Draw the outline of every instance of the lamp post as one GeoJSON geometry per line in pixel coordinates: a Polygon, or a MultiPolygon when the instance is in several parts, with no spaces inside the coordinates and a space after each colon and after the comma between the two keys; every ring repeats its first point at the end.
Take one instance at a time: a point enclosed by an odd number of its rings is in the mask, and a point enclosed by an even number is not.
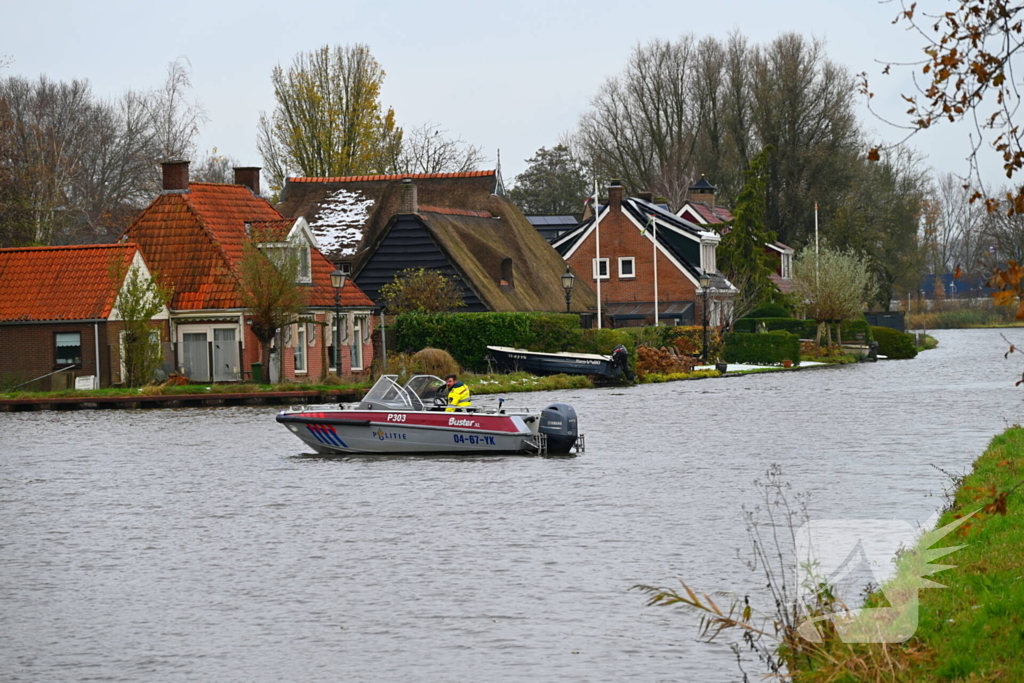
{"type": "Polygon", "coordinates": [[[561,277],[561,284],[565,294],[566,304],[566,309],[567,313],[571,313],[571,301],[572,291],[575,281],[575,277],[573,273],[571,273],[570,268],[567,264],[565,273],[561,277]]]}
{"type": "Polygon", "coordinates": [[[330,275],[332,288],[334,288],[335,314],[334,325],[334,361],[336,369],[336,374],[340,379],[341,374],[340,353],[340,331],[339,327],[340,307],[340,293],[346,281],[346,274],[339,269],[335,269],[330,275]]]}
{"type": "Polygon", "coordinates": [[[709,322],[708,313],[708,299],[711,282],[711,278],[706,272],[702,272],[699,278],[699,282],[702,290],[703,298],[702,314],[703,322],[703,345],[702,349],[703,363],[708,364],[708,326],[709,322]]]}

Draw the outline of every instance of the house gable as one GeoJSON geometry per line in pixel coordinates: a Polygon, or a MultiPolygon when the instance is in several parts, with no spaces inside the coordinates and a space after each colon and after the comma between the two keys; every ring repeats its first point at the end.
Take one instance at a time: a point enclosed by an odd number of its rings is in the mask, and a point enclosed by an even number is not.
{"type": "Polygon", "coordinates": [[[380,289],[393,280],[396,274],[405,269],[422,268],[436,270],[453,281],[462,289],[466,312],[478,312],[488,310],[479,297],[468,284],[438,244],[419,216],[406,214],[394,217],[378,244],[364,263],[355,279],[358,286],[371,299],[379,304],[381,300],[380,289]]]}

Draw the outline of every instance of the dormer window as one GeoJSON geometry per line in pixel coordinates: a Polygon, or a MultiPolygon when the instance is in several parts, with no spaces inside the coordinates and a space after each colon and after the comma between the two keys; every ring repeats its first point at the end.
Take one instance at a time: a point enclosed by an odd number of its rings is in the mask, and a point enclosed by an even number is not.
{"type": "Polygon", "coordinates": [[[503,286],[514,287],[514,281],[513,262],[511,258],[506,258],[501,261],[500,267],[501,273],[499,284],[503,286]]]}
{"type": "Polygon", "coordinates": [[[714,273],[718,272],[717,265],[716,252],[720,237],[712,233],[704,233],[701,238],[701,263],[700,265],[702,270],[709,273],[714,273]]]}
{"type": "Polygon", "coordinates": [[[310,247],[305,242],[292,247],[293,252],[297,261],[297,281],[303,283],[310,283],[312,280],[310,247]]]}

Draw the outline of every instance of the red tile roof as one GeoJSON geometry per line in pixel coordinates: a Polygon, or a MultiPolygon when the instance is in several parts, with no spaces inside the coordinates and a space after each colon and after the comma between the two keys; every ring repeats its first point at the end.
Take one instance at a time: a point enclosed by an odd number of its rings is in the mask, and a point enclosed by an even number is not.
{"type": "Polygon", "coordinates": [[[0,322],[23,321],[95,320],[109,318],[121,284],[111,279],[111,266],[128,267],[137,252],[136,244],[122,243],[113,245],[94,245],[0,249],[0,322]]]}
{"type": "Polygon", "coordinates": [[[282,242],[286,240],[289,233],[296,223],[295,219],[285,219],[274,221],[250,221],[251,230],[250,234],[262,242],[282,242]]]}
{"type": "Polygon", "coordinates": [[[713,224],[727,222],[733,220],[734,216],[728,210],[723,207],[712,207],[705,203],[690,200],[687,204],[702,217],[706,223],[713,224]]]}
{"type": "MultiPolygon", "coordinates": [[[[241,303],[237,294],[237,268],[242,256],[242,248],[246,238],[245,223],[264,224],[279,232],[287,222],[289,230],[294,220],[285,218],[265,200],[256,196],[244,185],[191,183],[189,192],[161,194],[127,230],[126,235],[137,243],[162,281],[173,288],[174,294],[170,307],[174,310],[210,310],[240,308],[241,303]]],[[[335,268],[325,257],[314,252],[313,265],[313,286],[309,292],[309,306],[334,305],[329,275],[335,268]]],[[[342,290],[342,306],[373,306],[372,302],[354,285],[342,290]]]]}
{"type": "Polygon", "coordinates": [[[406,179],[427,179],[468,178],[490,176],[495,176],[495,170],[454,173],[423,173],[380,175],[366,175],[339,177],[295,177],[287,178],[288,182],[307,182],[326,183],[380,181],[390,181],[406,179]]]}

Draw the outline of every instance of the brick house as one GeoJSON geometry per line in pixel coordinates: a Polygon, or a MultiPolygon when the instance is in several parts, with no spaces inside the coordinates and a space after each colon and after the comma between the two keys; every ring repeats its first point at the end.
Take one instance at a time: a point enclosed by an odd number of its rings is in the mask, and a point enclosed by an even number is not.
{"type": "Polygon", "coordinates": [[[596,291],[597,277],[601,278],[601,297],[605,324],[615,326],[653,324],[655,305],[655,262],[657,266],[657,297],[658,319],[661,324],[699,324],[702,318],[698,304],[703,301],[703,292],[699,291],[699,277],[706,272],[711,278],[708,313],[711,324],[718,326],[727,323],[731,314],[732,300],[738,290],[716,269],[716,249],[721,237],[715,231],[676,216],[664,207],[638,197],[627,197],[621,184],[614,182],[608,189],[608,204],[599,209],[600,221],[596,231],[594,216],[589,217],[571,231],[556,239],[552,244],[576,273],[588,278],[596,291]],[[600,242],[600,262],[597,258],[598,229],[600,242]]]}
{"type": "MultiPolygon", "coordinates": [[[[122,382],[120,335],[122,329],[117,310],[117,301],[125,279],[115,280],[117,273],[127,274],[137,268],[143,278],[151,278],[150,268],[135,243],[120,244],[0,249],[0,362],[0,377],[10,386],[27,381],[26,390],[55,391],[74,387],[76,377],[97,377],[94,386],[106,387],[122,382]]],[[[169,311],[165,308],[153,318],[152,326],[165,346],[169,340],[169,311]]]]}
{"type": "MultiPolygon", "coordinates": [[[[273,345],[271,367],[262,372],[273,381],[313,381],[339,370],[333,366],[335,333],[335,293],[329,276],[335,267],[319,251],[317,242],[304,219],[286,219],[260,195],[259,168],[235,168],[235,184],[190,183],[188,172],[189,161],[163,163],[163,192],[134,220],[123,238],[137,244],[161,282],[174,290],[169,313],[169,333],[172,344],[174,367],[194,381],[239,381],[251,378],[252,364],[261,359],[260,344],[249,328],[245,310],[238,294],[239,268],[246,239],[257,239],[262,250],[289,249],[300,259],[299,283],[306,287],[308,312],[303,321],[282,329],[273,345]]],[[[340,289],[340,376],[358,376],[368,373],[372,360],[372,301],[350,280],[340,289]]]]}
{"type": "MultiPolygon", "coordinates": [[[[724,207],[715,206],[717,189],[702,175],[700,180],[689,188],[688,198],[676,212],[679,217],[702,226],[709,226],[723,235],[728,233],[728,225],[734,218],[730,211],[724,207]]],[[[765,250],[773,259],[775,266],[771,279],[780,292],[785,293],[793,292],[793,261],[795,249],[777,241],[765,244],[765,250]]]]}

